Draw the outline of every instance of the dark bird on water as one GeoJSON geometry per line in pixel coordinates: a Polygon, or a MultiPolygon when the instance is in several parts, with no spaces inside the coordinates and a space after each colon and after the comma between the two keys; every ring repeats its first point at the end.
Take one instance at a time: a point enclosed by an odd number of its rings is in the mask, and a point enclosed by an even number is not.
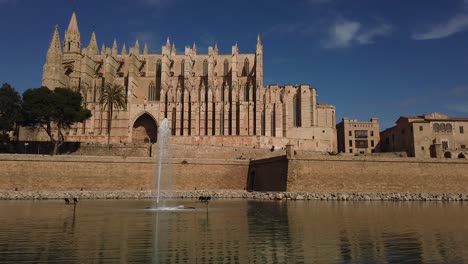
{"type": "Polygon", "coordinates": [[[199,196],[198,200],[201,202],[207,202],[211,200],[211,196],[199,196]]]}

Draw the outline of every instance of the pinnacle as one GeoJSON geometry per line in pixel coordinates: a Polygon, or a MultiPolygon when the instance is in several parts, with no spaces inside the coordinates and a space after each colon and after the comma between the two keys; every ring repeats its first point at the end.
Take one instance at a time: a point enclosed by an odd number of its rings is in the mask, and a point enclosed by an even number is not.
{"type": "Polygon", "coordinates": [[[98,50],[98,46],[96,38],[96,35],[94,31],[93,30],[91,37],[88,47],[97,51],[98,50]]]}
{"type": "Polygon", "coordinates": [[[148,47],[147,42],[145,42],[144,47],[143,54],[146,55],[148,54],[148,47]]]}
{"type": "Polygon", "coordinates": [[[53,51],[59,53],[61,53],[61,45],[60,38],[59,29],[58,25],[55,25],[54,33],[50,44],[49,51],[49,52],[53,51]]]}
{"type": "Polygon", "coordinates": [[[114,40],[112,48],[112,55],[117,55],[118,51],[118,48],[116,39],[114,37],[114,40]]]}
{"type": "Polygon", "coordinates": [[[122,49],[122,55],[126,55],[127,53],[126,45],[124,42],[122,49]]]}
{"type": "Polygon", "coordinates": [[[260,37],[260,33],[258,33],[257,40],[257,45],[262,45],[261,38],[260,37]]]}
{"type": "Polygon", "coordinates": [[[72,15],[67,31],[68,33],[75,32],[75,33],[79,33],[78,23],[77,20],[76,13],[77,12],[73,11],[72,15]]]}

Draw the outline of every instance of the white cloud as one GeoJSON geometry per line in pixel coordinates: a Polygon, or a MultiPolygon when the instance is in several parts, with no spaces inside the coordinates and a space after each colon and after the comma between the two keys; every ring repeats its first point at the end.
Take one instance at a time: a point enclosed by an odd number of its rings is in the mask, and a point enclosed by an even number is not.
{"type": "Polygon", "coordinates": [[[352,21],[344,21],[334,24],[330,30],[330,38],[328,42],[328,47],[347,47],[351,45],[354,39],[356,39],[358,33],[362,25],[358,22],[352,21]]]}
{"type": "Polygon", "coordinates": [[[362,45],[371,44],[375,42],[375,38],[381,36],[385,36],[390,35],[393,30],[393,26],[385,23],[375,25],[375,26],[365,28],[359,21],[340,20],[336,22],[329,28],[328,37],[324,42],[326,48],[345,48],[357,44],[362,45]]]}
{"type": "Polygon", "coordinates": [[[379,36],[386,36],[390,34],[393,30],[393,26],[392,26],[388,24],[380,24],[382,25],[378,25],[375,27],[370,29],[370,30],[362,32],[357,38],[357,41],[361,44],[370,44],[374,43],[374,39],[379,36]]]}
{"type": "Polygon", "coordinates": [[[456,14],[452,17],[448,19],[448,21],[430,26],[424,31],[416,32],[412,34],[412,39],[417,40],[424,40],[439,39],[448,37],[455,34],[463,31],[468,30],[468,0],[462,0],[462,11],[456,14]]]}
{"type": "Polygon", "coordinates": [[[427,30],[422,32],[413,33],[412,38],[415,40],[423,40],[438,39],[445,38],[454,34],[464,31],[468,29],[468,13],[460,13],[449,19],[449,21],[433,26],[427,30]]]}

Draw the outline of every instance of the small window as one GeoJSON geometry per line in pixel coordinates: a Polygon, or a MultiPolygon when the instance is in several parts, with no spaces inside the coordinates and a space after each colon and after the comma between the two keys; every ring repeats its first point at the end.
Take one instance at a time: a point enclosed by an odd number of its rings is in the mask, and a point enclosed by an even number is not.
{"type": "Polygon", "coordinates": [[[353,149],[351,149],[350,148],[349,153],[353,153],[353,149]]]}
{"type": "Polygon", "coordinates": [[[243,75],[244,76],[248,76],[249,74],[250,69],[249,64],[249,62],[247,58],[246,58],[244,62],[243,75]]]}
{"type": "Polygon", "coordinates": [[[421,149],[423,152],[425,150],[424,146],[422,146],[421,149]]]}
{"type": "Polygon", "coordinates": [[[439,131],[442,132],[446,132],[446,125],[443,123],[439,125],[439,131]]]}
{"type": "Polygon", "coordinates": [[[461,145],[461,149],[466,149],[466,145],[461,145]]]}
{"type": "Polygon", "coordinates": [[[447,150],[449,148],[448,141],[442,141],[442,146],[443,150],[447,150]]]}
{"type": "Polygon", "coordinates": [[[349,136],[352,137],[352,131],[349,131],[349,136]]]}
{"type": "Polygon", "coordinates": [[[371,147],[374,147],[374,140],[371,140],[371,147]]]}
{"type": "Polygon", "coordinates": [[[358,138],[367,138],[368,136],[368,131],[366,130],[356,130],[355,133],[355,137],[358,138]]]}
{"type": "Polygon", "coordinates": [[[460,126],[459,129],[460,134],[463,134],[464,132],[464,127],[462,126],[460,126]]]}
{"type": "Polygon", "coordinates": [[[446,124],[445,126],[446,132],[452,132],[452,125],[450,124],[446,124]]]}
{"type": "Polygon", "coordinates": [[[370,136],[373,137],[374,135],[374,131],[370,131],[370,136]]]}
{"type": "Polygon", "coordinates": [[[356,140],[355,143],[355,147],[358,148],[368,148],[368,141],[366,140],[356,140]]]}
{"type": "Polygon", "coordinates": [[[349,140],[349,147],[352,147],[353,143],[352,145],[352,140],[349,140]]]}
{"type": "Polygon", "coordinates": [[[225,59],[224,62],[224,76],[228,76],[229,74],[229,63],[227,59],[225,59]]]}
{"type": "Polygon", "coordinates": [[[439,132],[440,130],[439,124],[437,123],[436,122],[433,126],[433,131],[435,132],[439,132]]]}
{"type": "Polygon", "coordinates": [[[423,126],[419,126],[419,131],[423,131],[423,126]]]}
{"type": "Polygon", "coordinates": [[[204,60],[203,65],[203,76],[206,76],[204,77],[208,76],[208,61],[206,60],[204,60]]]}

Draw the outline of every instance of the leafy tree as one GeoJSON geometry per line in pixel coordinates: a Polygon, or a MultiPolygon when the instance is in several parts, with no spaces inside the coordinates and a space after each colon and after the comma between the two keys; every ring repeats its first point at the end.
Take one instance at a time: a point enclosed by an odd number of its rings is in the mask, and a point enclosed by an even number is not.
{"type": "Polygon", "coordinates": [[[110,146],[110,140],[112,123],[112,119],[114,110],[126,109],[126,95],[124,87],[119,85],[107,83],[103,89],[100,96],[99,101],[103,109],[107,108],[107,131],[108,137],[107,142],[109,148],[110,146]]]}
{"type": "Polygon", "coordinates": [[[9,84],[6,83],[1,86],[0,91],[0,130],[2,133],[2,141],[6,141],[7,136],[6,132],[14,130],[16,125],[17,125],[21,118],[21,98],[18,92],[9,84]]]}
{"type": "Polygon", "coordinates": [[[45,87],[41,87],[42,88],[29,89],[23,93],[23,105],[24,125],[36,128],[42,128],[47,134],[54,145],[53,154],[57,154],[57,150],[64,143],[63,129],[69,129],[74,123],[86,121],[91,115],[90,111],[83,107],[81,94],[66,88],[57,88],[53,91],[45,87]],[[57,130],[57,136],[54,138],[53,131],[53,125],[55,125],[57,130]]]}

